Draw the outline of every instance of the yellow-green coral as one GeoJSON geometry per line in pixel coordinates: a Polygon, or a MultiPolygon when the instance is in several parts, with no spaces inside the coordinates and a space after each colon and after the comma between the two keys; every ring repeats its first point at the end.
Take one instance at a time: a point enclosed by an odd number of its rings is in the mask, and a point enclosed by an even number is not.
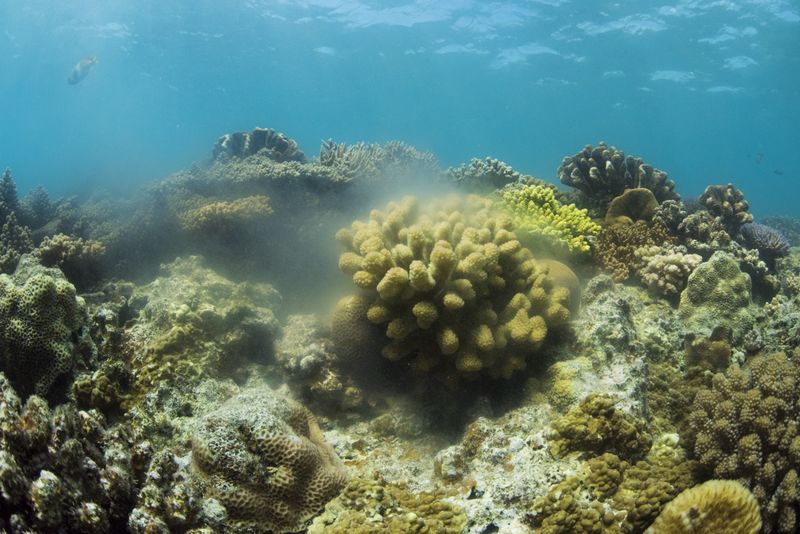
{"type": "Polygon", "coordinates": [[[190,232],[223,234],[234,231],[243,225],[255,223],[271,215],[273,211],[269,204],[269,197],[262,195],[255,195],[231,200],[222,200],[209,202],[183,212],[179,216],[182,227],[190,232]]]}
{"type": "Polygon", "coordinates": [[[511,214],[516,230],[520,235],[529,234],[536,236],[541,236],[564,246],[571,252],[589,252],[590,246],[587,237],[598,234],[601,228],[587,216],[587,210],[577,208],[574,204],[564,205],[557,200],[552,189],[539,185],[525,185],[506,188],[501,195],[501,206],[511,214]]]}
{"type": "Polygon", "coordinates": [[[341,494],[327,505],[324,513],[314,520],[308,531],[309,534],[370,534],[378,532],[389,534],[403,534],[411,532],[423,534],[459,534],[466,524],[466,516],[461,509],[444,500],[445,494],[437,491],[413,493],[399,485],[354,478],[347,484],[341,494]]]}
{"type": "Polygon", "coordinates": [[[492,200],[472,195],[467,197],[451,196],[421,208],[413,197],[408,197],[399,203],[390,203],[385,211],[373,210],[368,221],[355,221],[350,228],[339,230],[336,238],[347,247],[338,264],[371,302],[363,308],[362,320],[379,326],[390,341],[382,349],[383,356],[392,361],[408,359],[416,372],[435,371],[437,377],[449,383],[485,372],[491,376],[508,378],[515,371],[524,367],[528,356],[538,349],[550,330],[565,323],[570,317],[570,290],[560,285],[548,274],[550,267],[540,265],[529,250],[521,246],[513,232],[510,217],[492,212],[492,200]]]}
{"type": "Polygon", "coordinates": [[[730,534],[757,534],[761,528],[761,521],[758,503],[752,493],[738,482],[727,480],[712,480],[682,492],[666,506],[653,524],[646,530],[646,534],[696,534],[707,533],[730,534]]]}

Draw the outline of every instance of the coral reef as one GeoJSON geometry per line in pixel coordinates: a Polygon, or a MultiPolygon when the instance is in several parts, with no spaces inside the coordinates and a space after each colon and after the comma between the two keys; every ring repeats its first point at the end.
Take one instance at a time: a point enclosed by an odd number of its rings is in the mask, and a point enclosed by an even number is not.
{"type": "Polygon", "coordinates": [[[792,246],[800,246],[800,219],[788,216],[772,216],[761,219],[762,223],[771,227],[779,231],[785,236],[792,246]]]}
{"type": "Polygon", "coordinates": [[[658,294],[669,296],[676,296],[681,293],[686,286],[688,277],[702,261],[702,256],[695,254],[689,254],[685,247],[671,245],[661,246],[651,245],[636,249],[634,253],[638,264],[637,274],[649,289],[658,294]]]}
{"type": "Polygon", "coordinates": [[[758,503],[749,490],[737,482],[726,480],[712,480],[684,491],[666,505],[653,524],[646,530],[644,534],[697,534],[708,532],[723,534],[758,534],[761,528],[761,521],[758,503]]]}
{"type": "Polygon", "coordinates": [[[688,278],[686,289],[680,295],[679,311],[688,329],[705,329],[710,330],[718,326],[729,326],[733,328],[736,335],[741,334],[752,322],[752,314],[749,308],[752,302],[750,276],[740,271],[738,262],[728,254],[719,250],[706,262],[699,265],[688,278]]]}
{"type": "Polygon", "coordinates": [[[358,221],[337,233],[337,238],[348,250],[340,256],[339,266],[372,301],[363,320],[382,326],[389,341],[382,349],[383,356],[393,361],[411,358],[410,367],[421,373],[433,371],[447,382],[484,373],[494,377],[510,377],[513,372],[525,367],[527,357],[541,345],[550,330],[566,323],[569,318],[569,289],[556,285],[536,263],[530,251],[522,247],[511,230],[512,224],[507,216],[491,214],[491,200],[475,196],[464,198],[452,196],[421,209],[414,198],[408,197],[399,203],[390,203],[384,211],[373,210],[368,222],[358,221]]]}
{"type": "Polygon", "coordinates": [[[610,225],[617,224],[630,224],[640,220],[648,222],[652,220],[659,205],[651,190],[646,188],[634,188],[632,189],[626,189],[623,193],[612,200],[605,215],[605,223],[610,225]]]}
{"type": "Polygon", "coordinates": [[[613,198],[622,194],[628,188],[646,188],[652,191],[659,202],[678,199],[678,195],[674,190],[675,185],[664,172],[644,163],[640,158],[628,156],[614,147],[601,142],[595,148],[587,144],[582,151],[572,156],[565,157],[558,171],[560,182],[580,190],[590,199],[599,202],[604,208],[613,198]]]}
{"type": "Polygon", "coordinates": [[[178,215],[182,228],[187,231],[197,233],[205,236],[216,235],[228,237],[235,237],[237,232],[241,232],[249,225],[257,225],[273,213],[268,197],[263,195],[252,195],[228,201],[223,200],[207,202],[198,207],[185,210],[178,215]]]}
{"type": "Polygon", "coordinates": [[[700,204],[706,208],[713,216],[719,218],[728,233],[733,236],[737,235],[740,228],[745,224],[752,222],[752,214],[748,213],[749,205],[741,191],[737,189],[731,184],[725,185],[709,185],[699,199],[700,204]]]}
{"type": "Polygon", "coordinates": [[[55,217],[56,213],[55,205],[54,205],[45,189],[41,186],[37,186],[29,191],[20,203],[19,215],[22,223],[30,228],[35,229],[41,228],[55,217]]]}
{"type": "Polygon", "coordinates": [[[229,527],[235,531],[260,532],[293,532],[301,529],[310,518],[319,513],[328,501],[337,495],[346,482],[344,469],[333,450],[324,441],[313,416],[299,404],[260,390],[245,390],[202,419],[192,438],[192,461],[205,486],[204,494],[219,501],[227,510],[229,527]]]}
{"type": "Polygon", "coordinates": [[[295,141],[284,134],[268,128],[257,127],[250,132],[237,132],[225,135],[220,138],[212,150],[212,154],[215,159],[224,157],[231,158],[243,158],[260,153],[277,162],[295,161],[304,163],[305,157],[295,141]]]}
{"type": "Polygon", "coordinates": [[[616,400],[608,395],[590,394],[579,405],[553,423],[554,434],[551,439],[551,449],[555,455],[562,456],[570,452],[579,451],[595,456],[605,453],[615,453],[627,459],[642,455],[648,451],[652,444],[652,438],[647,432],[643,422],[616,407],[616,400]]]}
{"type": "Polygon", "coordinates": [[[482,159],[474,158],[468,163],[455,168],[449,167],[443,174],[443,179],[448,182],[452,182],[465,189],[476,192],[485,192],[502,188],[510,184],[526,182],[534,178],[521,174],[505,162],[489,157],[482,159]]]}
{"type": "Polygon", "coordinates": [[[432,154],[418,151],[414,147],[398,141],[391,141],[383,145],[371,143],[358,143],[351,145],[325,140],[321,145],[318,161],[321,166],[331,169],[339,176],[346,181],[356,180],[377,181],[381,179],[395,179],[405,177],[414,173],[434,176],[438,174],[438,163],[432,154]]]}
{"type": "Polygon", "coordinates": [[[20,225],[14,212],[10,212],[5,219],[0,230],[0,273],[10,273],[14,271],[22,255],[29,252],[33,249],[33,242],[31,238],[30,232],[27,227],[20,225]]]}
{"type": "Polygon", "coordinates": [[[703,389],[697,394],[690,416],[690,422],[695,432],[694,451],[699,461],[711,474],[713,478],[737,480],[751,490],[759,504],[763,523],[762,532],[794,532],[797,527],[798,499],[798,461],[800,448],[798,398],[800,371],[797,353],[790,357],[782,353],[754,356],[743,369],[734,364],[724,373],[715,374],[712,389],[703,389]]]}
{"type": "Polygon", "coordinates": [[[107,248],[100,242],[62,234],[56,234],[45,238],[33,252],[34,256],[38,258],[42,265],[49,267],[57,267],[62,271],[69,281],[76,285],[79,289],[85,289],[100,280],[100,261],[105,254],[107,248]]]}
{"type": "Polygon", "coordinates": [[[670,236],[666,228],[659,224],[649,224],[644,221],[639,221],[629,225],[617,225],[604,227],[595,241],[596,256],[599,262],[608,273],[612,275],[615,281],[620,282],[627,280],[631,274],[640,266],[641,262],[636,256],[636,251],[642,247],[663,246],[675,243],[675,238],[670,236]]]}
{"type": "Polygon", "coordinates": [[[789,255],[790,245],[788,240],[779,230],[763,224],[755,223],[750,223],[744,225],[740,230],[746,246],[752,249],[758,249],[761,259],[765,261],[771,270],[775,270],[775,261],[779,258],[789,255]]]}
{"type": "Polygon", "coordinates": [[[519,185],[505,188],[500,193],[500,207],[511,216],[517,236],[524,242],[531,236],[535,242],[539,239],[546,239],[549,243],[559,245],[571,252],[589,253],[590,246],[588,238],[600,232],[600,226],[592,221],[587,214],[587,210],[580,210],[573,204],[563,205],[556,199],[552,188],[534,185],[519,185]]]}
{"type": "Polygon", "coordinates": [[[345,487],[340,496],[330,502],[325,508],[325,512],[314,520],[308,530],[308,534],[370,534],[376,532],[391,534],[404,534],[410,532],[437,534],[460,534],[466,523],[466,517],[462,510],[445,500],[446,495],[441,492],[411,492],[400,485],[362,479],[353,479],[345,487]]]}
{"type": "Polygon", "coordinates": [[[11,532],[71,532],[102,533],[122,530],[134,501],[134,478],[128,439],[123,432],[109,430],[102,415],[93,410],[79,411],[73,405],[65,404],[51,410],[42,398],[31,395],[23,405],[4,375],[0,372],[0,530],[11,532]]]}
{"type": "Polygon", "coordinates": [[[63,394],[74,372],[94,355],[95,348],[88,334],[88,317],[84,300],[76,295],[75,287],[67,281],[59,270],[42,267],[30,254],[22,257],[13,275],[0,274],[0,371],[4,372],[20,395],[25,397],[34,393],[40,396],[63,394]]]}

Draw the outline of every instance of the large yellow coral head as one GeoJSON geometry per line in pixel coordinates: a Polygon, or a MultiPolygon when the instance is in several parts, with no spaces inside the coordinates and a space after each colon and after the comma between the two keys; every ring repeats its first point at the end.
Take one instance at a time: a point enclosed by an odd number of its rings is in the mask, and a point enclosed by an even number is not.
{"type": "Polygon", "coordinates": [[[499,207],[510,215],[517,233],[524,237],[527,234],[543,238],[571,252],[588,252],[590,248],[588,237],[598,234],[601,228],[588,217],[586,209],[579,209],[573,204],[565,205],[556,200],[553,188],[541,185],[516,185],[505,188],[502,192],[499,207]]]}
{"type": "Polygon", "coordinates": [[[384,211],[372,210],[368,221],[354,221],[350,229],[339,230],[336,237],[347,249],[340,257],[339,265],[370,302],[362,319],[381,328],[387,338],[382,355],[393,361],[407,360],[411,368],[419,372],[436,372],[443,376],[472,377],[482,374],[507,378],[515,371],[525,367],[527,358],[539,348],[549,331],[565,323],[570,317],[570,289],[548,274],[549,269],[535,262],[531,251],[519,244],[509,215],[494,212],[492,200],[473,195],[462,197],[455,195],[436,200],[423,207],[412,196],[389,204],[384,211]]]}

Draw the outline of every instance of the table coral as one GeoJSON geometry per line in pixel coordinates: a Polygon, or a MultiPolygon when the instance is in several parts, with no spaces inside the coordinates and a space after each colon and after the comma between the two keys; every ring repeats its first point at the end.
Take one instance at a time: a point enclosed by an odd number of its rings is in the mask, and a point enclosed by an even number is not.
{"type": "Polygon", "coordinates": [[[226,508],[230,526],[237,532],[294,532],[301,529],[308,520],[321,511],[327,502],[338,494],[346,482],[344,468],[331,447],[325,442],[313,416],[303,406],[284,398],[256,389],[244,391],[202,419],[192,438],[192,459],[197,473],[205,485],[205,496],[215,498],[226,508]]]}
{"type": "Polygon", "coordinates": [[[67,381],[77,367],[93,355],[94,346],[88,335],[88,318],[84,300],[76,295],[75,287],[67,281],[58,269],[47,268],[40,266],[34,257],[27,255],[21,259],[14,275],[0,274],[0,371],[4,371],[18,392],[24,396],[34,393],[45,397],[58,381],[67,381]]]}
{"type": "Polygon", "coordinates": [[[572,252],[588,253],[590,249],[589,238],[600,232],[600,226],[591,220],[587,214],[587,210],[578,209],[574,204],[563,205],[556,199],[552,188],[535,185],[518,185],[504,188],[500,195],[500,207],[511,215],[517,235],[524,240],[528,236],[541,237],[572,252]]]}
{"type": "Polygon", "coordinates": [[[761,521],[758,503],[750,491],[737,482],[726,480],[711,480],[682,492],[665,506],[655,522],[646,530],[644,534],[698,534],[703,533],[734,534],[758,534],[761,528],[761,521]]]}
{"type": "Polygon", "coordinates": [[[762,532],[795,532],[797,528],[797,515],[800,510],[800,492],[798,488],[798,470],[800,466],[800,406],[797,401],[800,390],[800,367],[797,353],[790,357],[783,353],[755,356],[742,368],[733,364],[726,372],[715,375],[712,387],[698,392],[691,411],[690,422],[697,434],[694,443],[694,452],[700,462],[714,478],[737,480],[752,491],[760,507],[763,524],[762,532]]]}
{"type": "Polygon", "coordinates": [[[598,201],[605,206],[614,198],[623,193],[626,188],[646,188],[651,190],[659,202],[678,199],[678,194],[674,191],[675,183],[667,177],[666,173],[644,163],[640,158],[625,156],[624,152],[600,142],[595,148],[587,144],[582,151],[572,156],[565,157],[557,172],[561,183],[578,189],[591,199],[598,201]]]}
{"type": "Polygon", "coordinates": [[[415,198],[407,197],[399,203],[391,202],[384,211],[373,210],[368,221],[355,221],[350,228],[340,230],[336,237],[348,249],[340,258],[339,266],[371,301],[363,320],[380,326],[390,341],[383,346],[382,355],[393,362],[410,358],[411,368],[421,373],[433,371],[449,382],[483,373],[496,377],[508,378],[517,370],[525,367],[527,357],[541,346],[550,329],[561,326],[569,320],[569,289],[556,285],[537,264],[529,250],[522,247],[513,232],[510,217],[491,213],[491,200],[472,195],[465,198],[452,196],[421,208],[415,198]]]}

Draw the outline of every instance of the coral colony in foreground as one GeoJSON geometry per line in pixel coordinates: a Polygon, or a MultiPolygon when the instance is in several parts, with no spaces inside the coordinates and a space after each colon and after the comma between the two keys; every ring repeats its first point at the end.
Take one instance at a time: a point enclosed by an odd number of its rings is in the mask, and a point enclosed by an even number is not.
{"type": "Polygon", "coordinates": [[[290,137],[269,128],[220,137],[209,160],[162,180],[130,198],[52,199],[39,187],[20,199],[10,170],[0,181],[0,530],[13,534],[58,532],[313,533],[791,533],[800,529],[800,256],[796,250],[799,221],[785,216],[755,222],[743,193],[732,184],[711,184],[697,200],[682,199],[667,173],[602,142],[565,158],[556,173],[564,190],[490,157],[443,170],[433,156],[400,142],[348,145],[325,140],[317,157],[309,157],[290,137]]]}

